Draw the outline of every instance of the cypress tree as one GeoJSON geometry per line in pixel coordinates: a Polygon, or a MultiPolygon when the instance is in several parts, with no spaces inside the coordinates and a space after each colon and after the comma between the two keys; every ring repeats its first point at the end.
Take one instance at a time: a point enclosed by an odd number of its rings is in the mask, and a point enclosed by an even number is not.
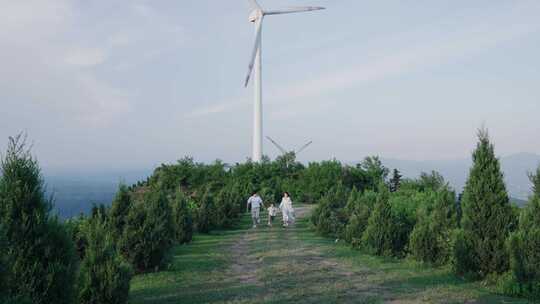
{"type": "Polygon", "coordinates": [[[188,198],[186,196],[181,190],[178,190],[172,203],[173,223],[174,223],[175,237],[176,241],[181,244],[190,242],[192,240],[193,230],[193,218],[191,210],[190,210],[188,198]]]}
{"type": "Polygon", "coordinates": [[[536,192],[538,185],[536,184],[540,179],[540,166],[535,175],[531,175],[534,193],[527,205],[521,213],[518,230],[510,235],[508,242],[508,247],[510,254],[510,265],[513,275],[519,286],[519,295],[523,295],[536,298],[540,297],[540,202],[540,194],[536,192]]]}
{"type": "Polygon", "coordinates": [[[120,185],[117,193],[113,201],[111,206],[109,219],[110,229],[113,237],[116,241],[122,236],[123,231],[126,224],[126,220],[130,207],[132,203],[130,195],[128,188],[124,185],[120,185]]]}
{"type": "Polygon", "coordinates": [[[532,184],[533,184],[532,187],[533,195],[540,197],[540,165],[537,169],[535,174],[531,173],[529,173],[529,178],[532,184]]]}
{"type": "Polygon", "coordinates": [[[389,256],[398,254],[397,248],[394,248],[394,238],[395,234],[398,229],[398,223],[393,215],[391,206],[389,202],[389,190],[383,183],[379,187],[379,192],[373,212],[369,218],[367,226],[362,237],[362,243],[372,252],[377,255],[384,255],[389,256]]]}
{"type": "Polygon", "coordinates": [[[127,303],[132,272],[131,267],[122,257],[114,245],[114,241],[111,233],[104,222],[96,219],[89,219],[88,225],[85,226],[84,233],[88,242],[84,257],[81,263],[78,280],[79,293],[78,294],[79,303],[84,304],[98,304],[102,303],[119,304],[127,303]]]}
{"type": "Polygon", "coordinates": [[[392,178],[390,179],[389,184],[390,192],[395,192],[399,190],[400,185],[402,176],[399,171],[398,169],[394,169],[393,172],[392,178]]]}
{"type": "Polygon", "coordinates": [[[481,129],[478,134],[479,141],[473,155],[473,164],[464,191],[462,199],[462,225],[463,233],[459,235],[459,241],[465,244],[456,244],[455,248],[469,248],[468,252],[461,252],[455,256],[456,265],[467,265],[468,270],[457,266],[455,271],[461,274],[470,273],[480,277],[483,277],[491,273],[502,273],[508,269],[508,257],[505,247],[505,242],[513,222],[511,207],[500,167],[499,161],[495,156],[494,147],[490,141],[487,130],[481,129]]]}
{"type": "Polygon", "coordinates": [[[157,270],[162,263],[167,250],[171,247],[174,239],[174,232],[171,214],[171,207],[164,194],[156,189],[144,195],[144,201],[138,201],[133,204],[129,210],[126,221],[126,225],[119,243],[121,252],[126,259],[132,264],[136,271],[142,272],[146,271],[157,270]]]}
{"type": "Polygon", "coordinates": [[[17,299],[26,298],[37,304],[46,303],[71,303],[74,295],[74,284],[77,262],[74,244],[71,240],[66,227],[55,218],[50,216],[52,202],[45,197],[45,191],[40,169],[36,160],[31,156],[30,152],[25,146],[25,139],[20,135],[14,138],[10,136],[6,157],[1,161],[0,188],[0,220],[5,230],[5,237],[8,247],[7,258],[9,262],[7,271],[10,276],[9,292],[12,298],[17,299]]]}

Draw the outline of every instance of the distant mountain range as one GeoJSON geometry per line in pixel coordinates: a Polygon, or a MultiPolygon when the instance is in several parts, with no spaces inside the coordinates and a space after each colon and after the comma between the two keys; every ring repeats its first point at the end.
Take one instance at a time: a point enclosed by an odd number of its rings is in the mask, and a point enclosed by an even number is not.
{"type": "MultiPolygon", "coordinates": [[[[150,176],[152,169],[143,170],[105,171],[97,173],[79,172],[60,172],[52,173],[44,170],[45,181],[47,186],[48,193],[53,195],[55,200],[55,211],[61,218],[67,218],[88,212],[94,203],[110,204],[121,182],[131,184],[150,176]]],[[[406,177],[415,178],[419,176],[421,172],[430,172],[434,170],[442,174],[445,178],[457,191],[461,191],[467,178],[472,161],[468,159],[431,161],[417,161],[381,158],[384,165],[390,169],[396,168],[406,177]]],[[[535,170],[540,163],[540,155],[528,153],[520,153],[501,158],[502,167],[505,174],[506,185],[510,195],[516,203],[523,206],[530,193],[531,186],[527,173],[535,170]]]]}
{"type": "MultiPolygon", "coordinates": [[[[380,158],[384,165],[391,170],[396,168],[406,177],[415,178],[419,176],[421,172],[430,172],[434,170],[442,174],[447,181],[458,191],[462,190],[465,184],[472,163],[472,159],[445,160],[431,161],[419,161],[403,160],[387,158],[380,158]]],[[[529,153],[519,153],[500,158],[502,170],[503,170],[507,189],[511,197],[520,200],[526,200],[531,192],[531,184],[526,173],[535,171],[540,163],[540,155],[529,153]]]]}

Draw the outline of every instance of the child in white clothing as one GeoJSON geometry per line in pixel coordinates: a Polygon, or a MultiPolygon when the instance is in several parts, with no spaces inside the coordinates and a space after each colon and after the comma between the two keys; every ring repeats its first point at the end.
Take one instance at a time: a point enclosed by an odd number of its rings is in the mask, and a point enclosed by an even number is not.
{"type": "Polygon", "coordinates": [[[273,203],[271,203],[269,208],[267,209],[268,211],[268,226],[272,227],[272,223],[274,219],[277,214],[278,208],[275,207],[273,203]]]}

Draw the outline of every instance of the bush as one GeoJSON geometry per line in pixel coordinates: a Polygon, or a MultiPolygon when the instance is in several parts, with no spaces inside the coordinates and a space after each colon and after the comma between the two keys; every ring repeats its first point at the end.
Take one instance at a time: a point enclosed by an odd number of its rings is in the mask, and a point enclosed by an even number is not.
{"type": "Polygon", "coordinates": [[[132,273],[131,266],[124,260],[115,247],[112,235],[104,222],[96,220],[90,220],[84,232],[88,243],[86,248],[84,257],[81,264],[78,280],[78,295],[79,303],[86,304],[99,304],[103,303],[118,304],[127,303],[132,273]]]}
{"type": "Polygon", "coordinates": [[[365,193],[361,194],[354,188],[350,195],[348,203],[346,208],[347,212],[350,216],[345,231],[345,240],[353,245],[353,247],[359,247],[361,244],[361,238],[368,224],[368,221],[373,209],[373,205],[376,203],[377,195],[374,191],[366,191],[365,193]]]}
{"type": "Polygon", "coordinates": [[[143,201],[135,202],[129,210],[126,221],[126,225],[120,241],[120,248],[121,252],[137,271],[142,272],[152,270],[156,270],[162,265],[166,253],[173,243],[174,235],[174,230],[172,225],[171,210],[170,206],[163,192],[154,190],[146,194],[143,201]]]}
{"type": "Polygon", "coordinates": [[[128,188],[124,185],[120,185],[117,193],[112,203],[109,216],[109,224],[112,235],[115,240],[119,240],[124,230],[126,223],[126,219],[129,212],[129,208],[132,206],[131,197],[128,188]]]}
{"type": "Polygon", "coordinates": [[[451,259],[451,233],[457,226],[457,212],[455,194],[447,189],[443,189],[426,197],[427,201],[418,211],[418,220],[410,236],[409,247],[412,256],[417,260],[424,262],[436,264],[445,264],[451,259]]]}
{"type": "Polygon", "coordinates": [[[317,231],[323,235],[326,235],[336,237],[343,237],[346,224],[348,219],[348,215],[345,209],[349,195],[349,191],[345,188],[343,184],[340,183],[331,189],[327,194],[323,196],[318,205],[313,212],[311,220],[316,227],[317,231]]]}
{"type": "Polygon", "coordinates": [[[4,302],[8,301],[10,288],[9,283],[11,280],[10,274],[8,268],[8,266],[10,263],[8,259],[8,244],[7,240],[3,226],[0,225],[0,303],[4,303],[4,302]]]}
{"type": "MultiPolygon", "coordinates": [[[[479,135],[479,141],[473,155],[473,164],[464,191],[462,200],[463,216],[462,220],[463,234],[471,244],[455,244],[460,248],[469,248],[469,252],[461,252],[460,256],[455,256],[457,265],[468,265],[471,261],[475,261],[475,265],[470,269],[474,270],[479,277],[484,277],[489,274],[507,272],[509,265],[509,260],[505,245],[505,241],[515,221],[512,217],[513,213],[510,205],[498,159],[494,156],[494,148],[490,141],[486,130],[480,130],[479,135]]],[[[458,242],[466,239],[460,238],[458,242]]]]}
{"type": "Polygon", "coordinates": [[[51,202],[45,198],[45,193],[39,167],[36,161],[25,147],[24,139],[19,136],[9,140],[8,148],[5,158],[1,161],[0,188],[0,222],[4,225],[5,237],[9,247],[7,258],[9,262],[8,271],[11,278],[10,291],[11,297],[17,299],[29,299],[34,303],[71,303],[74,295],[74,287],[73,282],[75,278],[77,262],[74,246],[65,227],[55,218],[50,217],[51,202]]]}
{"type": "Polygon", "coordinates": [[[475,246],[474,242],[470,234],[466,231],[462,229],[457,229],[452,232],[452,267],[454,272],[458,275],[473,278],[478,278],[479,269],[478,258],[475,254],[474,246],[475,246]]]}
{"type": "Polygon", "coordinates": [[[184,193],[180,190],[178,190],[172,203],[172,215],[175,234],[175,239],[178,243],[182,244],[191,242],[193,234],[193,221],[192,212],[191,212],[188,199],[184,193]]]}
{"type": "Polygon", "coordinates": [[[216,227],[216,210],[214,202],[214,198],[209,188],[208,187],[202,196],[198,201],[198,207],[196,221],[196,226],[198,231],[202,233],[208,233],[216,227]]]}
{"type": "Polygon", "coordinates": [[[400,255],[401,249],[403,248],[398,248],[396,241],[400,237],[396,238],[396,234],[399,230],[398,222],[392,212],[391,206],[389,202],[389,191],[385,185],[381,185],[379,188],[379,192],[373,213],[369,216],[368,224],[362,237],[362,243],[365,247],[367,249],[377,255],[394,256],[400,255]]]}
{"type": "MultiPolygon", "coordinates": [[[[528,204],[521,214],[519,226],[519,230],[511,234],[507,242],[507,247],[510,254],[510,268],[514,282],[518,287],[519,295],[535,298],[540,297],[540,203],[540,197],[536,193],[530,200],[528,204]]],[[[512,293],[505,289],[505,293],[512,295],[516,294],[516,288],[512,288],[512,293]]]]}

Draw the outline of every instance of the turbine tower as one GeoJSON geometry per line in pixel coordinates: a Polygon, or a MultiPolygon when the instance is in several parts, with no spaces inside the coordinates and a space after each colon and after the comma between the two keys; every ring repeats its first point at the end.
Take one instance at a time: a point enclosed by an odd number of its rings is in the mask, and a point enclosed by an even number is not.
{"type": "Polygon", "coordinates": [[[254,96],[253,139],[252,160],[255,162],[260,162],[262,158],[262,72],[262,66],[261,62],[262,50],[262,28],[264,16],[274,15],[305,12],[324,9],[323,7],[296,7],[279,10],[263,10],[256,0],[249,0],[252,9],[249,16],[249,21],[255,24],[255,41],[254,46],[249,64],[247,76],[245,82],[245,88],[248,85],[252,72],[254,73],[254,96]]]}

